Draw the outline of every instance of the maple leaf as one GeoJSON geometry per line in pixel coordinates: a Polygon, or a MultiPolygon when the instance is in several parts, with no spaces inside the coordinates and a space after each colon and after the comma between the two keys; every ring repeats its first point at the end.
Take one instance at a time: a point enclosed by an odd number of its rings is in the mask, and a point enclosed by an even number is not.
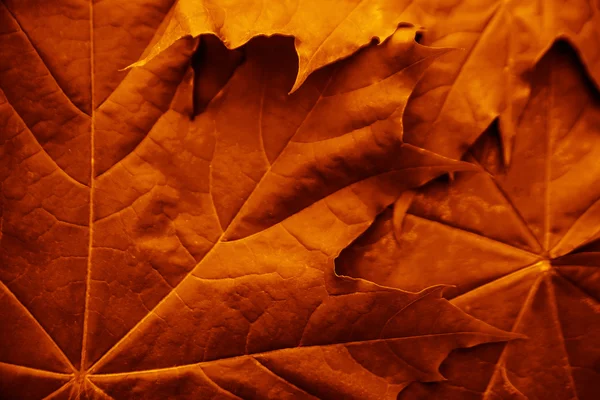
{"type": "Polygon", "coordinates": [[[399,23],[427,27],[420,35],[420,42],[425,45],[464,49],[446,55],[429,70],[418,85],[408,105],[405,117],[407,142],[449,157],[459,158],[496,117],[500,117],[505,162],[509,162],[515,133],[514,125],[521,112],[530,90],[524,77],[557,38],[564,38],[574,43],[596,85],[600,88],[600,51],[596,44],[600,39],[600,11],[596,2],[589,0],[574,0],[567,6],[560,0],[537,1],[457,0],[442,3],[430,0],[402,1],[367,1],[315,2],[307,0],[275,5],[249,0],[241,4],[239,0],[215,3],[198,0],[179,0],[172,8],[164,29],[152,48],[136,65],[143,65],[183,37],[215,34],[231,48],[238,47],[257,35],[283,34],[295,37],[300,66],[292,91],[296,90],[314,70],[351,54],[374,38],[385,40],[399,23]],[[313,9],[320,9],[316,16],[313,9]]]}
{"type": "Polygon", "coordinates": [[[440,2],[428,0],[415,0],[404,12],[402,20],[426,27],[420,42],[425,45],[460,48],[464,51],[447,54],[429,69],[415,90],[405,114],[405,141],[447,156],[460,158],[492,121],[499,116],[505,162],[509,162],[515,134],[514,128],[525,104],[530,90],[525,76],[557,38],[563,38],[574,44],[597,87],[600,88],[600,47],[596,45],[600,40],[600,10],[597,2],[592,0],[574,0],[567,3],[559,0],[482,0],[456,0],[440,2]]]}
{"type": "MultiPolygon", "coordinates": [[[[296,77],[298,61],[291,38],[256,38],[243,47],[245,62],[230,64],[219,89],[200,94],[206,103],[193,119],[195,70],[189,66],[197,41],[181,40],[141,68],[111,73],[153,41],[170,4],[143,1],[118,8],[114,1],[78,5],[58,2],[40,12],[33,2],[0,2],[0,117],[2,153],[1,285],[0,393],[6,398],[178,398],[299,397],[391,398],[412,380],[442,380],[437,368],[452,349],[517,337],[472,318],[441,298],[439,285],[413,294],[334,274],[333,260],[401,191],[420,185],[443,173],[472,167],[401,142],[402,114],[410,92],[428,65],[445,50],[427,48],[414,43],[415,29],[401,29],[381,46],[368,48],[348,60],[315,72],[291,97],[286,94],[296,77]],[[126,52],[116,51],[117,60],[107,57],[121,40],[126,52]],[[143,25],[139,36],[128,41],[126,32],[143,25]],[[50,51],[53,40],[61,44],[60,58],[50,51]]],[[[199,68],[212,77],[218,71],[199,68]]]]}
{"type": "Polygon", "coordinates": [[[164,31],[149,52],[139,61],[132,65],[143,65],[182,38],[191,36],[196,37],[207,34],[214,34],[219,38],[231,49],[240,47],[254,37],[261,35],[278,35],[294,36],[299,65],[298,74],[291,90],[296,91],[312,72],[328,64],[349,56],[359,49],[369,44],[372,39],[383,41],[391,35],[402,21],[400,17],[409,2],[384,0],[366,1],[362,0],[338,1],[303,0],[276,3],[253,0],[206,1],[202,0],[178,0],[170,12],[164,31]]]}
{"type": "Polygon", "coordinates": [[[467,312],[497,327],[526,335],[529,339],[502,345],[485,345],[473,350],[459,351],[450,356],[441,369],[448,382],[428,385],[413,384],[398,397],[404,400],[419,398],[468,399],[594,399],[600,392],[600,304],[600,260],[598,253],[600,198],[600,167],[600,98],[586,79],[569,45],[558,43],[542,58],[532,75],[532,92],[517,127],[513,159],[510,166],[504,166],[497,126],[486,131],[465,157],[482,168],[478,173],[457,173],[453,181],[439,180],[419,190],[405,193],[393,207],[382,214],[365,234],[341,254],[337,266],[338,273],[367,279],[388,286],[414,290],[440,283],[457,285],[447,295],[453,303],[467,312]]]}

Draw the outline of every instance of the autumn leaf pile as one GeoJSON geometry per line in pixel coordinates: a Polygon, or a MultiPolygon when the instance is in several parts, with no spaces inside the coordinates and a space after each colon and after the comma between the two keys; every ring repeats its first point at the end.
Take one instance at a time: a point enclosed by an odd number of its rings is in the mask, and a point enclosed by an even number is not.
{"type": "Polygon", "coordinates": [[[0,400],[314,399],[598,400],[600,393],[600,3],[593,0],[303,0],[281,1],[235,0],[0,0],[0,400]]]}

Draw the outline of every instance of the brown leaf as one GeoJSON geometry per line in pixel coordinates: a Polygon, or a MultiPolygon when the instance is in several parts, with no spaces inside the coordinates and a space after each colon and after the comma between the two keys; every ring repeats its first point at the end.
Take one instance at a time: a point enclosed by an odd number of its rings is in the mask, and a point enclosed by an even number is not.
{"type": "MultiPolygon", "coordinates": [[[[2,396],[10,398],[98,399],[298,397],[394,398],[397,392],[413,380],[433,381],[443,379],[436,369],[452,349],[517,337],[466,315],[441,297],[441,286],[412,293],[334,274],[333,259],[406,189],[417,187],[443,173],[473,168],[402,142],[402,116],[410,92],[429,64],[444,51],[415,44],[415,29],[402,28],[387,41],[312,74],[292,96],[286,95],[296,76],[298,62],[291,37],[255,38],[244,47],[245,61],[217,80],[218,86],[200,94],[209,101],[204,111],[190,119],[196,74],[218,75],[216,70],[189,67],[198,41],[181,40],[144,66],[120,73],[114,71],[161,37],[161,21],[169,3],[140,1],[122,6],[110,0],[98,3],[58,2],[46,10],[29,1],[0,3],[0,123],[2,202],[0,256],[2,396]],[[63,46],[53,62],[45,62],[52,41],[63,46]],[[35,28],[46,15],[50,20],[39,33],[35,28]],[[139,28],[139,37],[127,38],[139,28]]],[[[317,51],[312,69],[323,60],[317,51]]]]}
{"type": "Polygon", "coordinates": [[[277,34],[294,37],[299,64],[298,75],[290,87],[292,92],[298,89],[312,72],[326,65],[349,56],[375,39],[382,42],[391,35],[402,21],[401,16],[403,10],[408,6],[409,2],[386,0],[365,1],[359,0],[327,2],[315,0],[305,0],[290,2],[267,3],[255,0],[215,1],[179,0],[169,14],[168,25],[153,48],[139,61],[134,66],[142,66],[182,38],[189,36],[195,37],[213,33],[231,49],[240,47],[254,37],[264,35],[268,36],[277,34]]]}
{"type": "Polygon", "coordinates": [[[532,91],[517,129],[512,164],[503,167],[500,141],[492,126],[465,157],[482,168],[478,173],[457,173],[454,181],[438,180],[417,191],[400,227],[395,226],[390,211],[384,212],[369,230],[341,255],[337,262],[338,273],[369,279],[383,285],[414,290],[440,283],[456,285],[447,295],[461,309],[497,327],[526,335],[530,339],[454,352],[441,368],[449,381],[428,385],[413,384],[398,398],[489,399],[595,399],[599,391],[600,342],[598,230],[600,131],[600,98],[587,81],[576,57],[567,45],[558,43],[540,61],[533,75],[532,91]]]}
{"type": "Polygon", "coordinates": [[[600,19],[600,8],[596,0],[576,0],[567,2],[556,0],[511,0],[507,1],[489,0],[467,0],[447,1],[415,0],[405,12],[402,20],[426,27],[420,42],[425,45],[461,48],[462,51],[448,54],[429,69],[415,91],[407,108],[405,136],[408,142],[450,157],[460,158],[495,118],[500,117],[504,159],[508,163],[514,142],[515,128],[529,95],[530,88],[525,77],[556,39],[564,38],[574,45],[598,88],[600,88],[600,19]]]}

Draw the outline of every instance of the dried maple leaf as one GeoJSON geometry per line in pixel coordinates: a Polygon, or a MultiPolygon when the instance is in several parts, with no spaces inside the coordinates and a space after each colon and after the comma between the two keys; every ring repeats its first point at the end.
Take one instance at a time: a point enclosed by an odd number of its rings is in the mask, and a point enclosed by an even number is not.
{"type": "Polygon", "coordinates": [[[401,20],[401,13],[406,7],[408,2],[393,0],[350,0],[336,1],[304,0],[277,2],[265,2],[261,0],[229,0],[225,1],[197,0],[179,0],[173,7],[169,15],[168,23],[158,40],[145,57],[133,65],[142,65],[182,38],[189,36],[196,37],[206,34],[213,34],[220,38],[229,48],[237,48],[256,36],[280,34],[294,37],[299,61],[298,74],[291,90],[296,91],[312,72],[328,64],[349,56],[375,38],[382,41],[389,37],[396,29],[401,20]]]}
{"type": "Polygon", "coordinates": [[[0,2],[0,100],[2,204],[0,250],[1,309],[0,392],[4,398],[35,399],[44,398],[266,398],[391,398],[412,380],[439,381],[438,366],[452,349],[516,337],[468,316],[440,297],[441,286],[412,293],[334,274],[333,259],[372,222],[378,212],[392,203],[401,191],[422,184],[444,172],[471,167],[401,142],[402,114],[411,89],[433,59],[444,51],[416,45],[414,29],[402,29],[385,43],[313,74],[291,97],[286,94],[296,76],[298,62],[290,38],[258,38],[245,45],[245,61],[234,70],[202,112],[191,119],[194,80],[189,60],[196,45],[193,40],[181,41],[143,67],[122,74],[106,72],[138,54],[153,35],[169,5],[142,1],[127,6],[111,20],[116,2],[85,3],[53,2],[49,9],[32,8],[35,2],[0,2]],[[106,58],[116,38],[125,42],[122,60],[106,58]],[[125,30],[143,24],[139,38],[126,40],[125,30]],[[49,50],[53,39],[62,46],[58,61],[49,50]]]}
{"type": "Polygon", "coordinates": [[[495,118],[499,115],[505,160],[509,161],[515,133],[514,127],[528,96],[529,88],[522,76],[530,70],[557,38],[565,38],[575,45],[596,84],[600,88],[600,8],[596,0],[575,0],[567,2],[556,0],[450,0],[446,1],[414,0],[405,12],[402,20],[427,27],[420,42],[425,45],[460,48],[464,51],[448,54],[428,70],[416,89],[405,114],[405,141],[450,157],[460,157],[495,118]]]}
{"type": "Polygon", "coordinates": [[[449,380],[440,384],[413,385],[402,393],[400,399],[596,399],[600,393],[600,259],[598,251],[600,205],[600,95],[591,88],[568,46],[558,43],[540,62],[533,75],[532,92],[518,125],[513,160],[509,167],[503,167],[500,140],[492,128],[482,136],[467,155],[467,159],[481,167],[478,173],[458,173],[452,182],[438,180],[417,191],[405,193],[391,210],[387,210],[361,238],[341,254],[337,266],[339,273],[365,278],[383,285],[414,290],[440,283],[457,285],[448,295],[456,306],[495,326],[528,336],[529,340],[515,341],[505,345],[485,345],[475,349],[454,353],[442,367],[442,372],[449,380]]]}
{"type": "Polygon", "coordinates": [[[254,0],[218,2],[199,0],[180,0],[172,7],[167,24],[154,46],[136,65],[142,65],[181,38],[214,33],[231,48],[238,47],[257,35],[283,34],[295,37],[300,66],[292,91],[297,89],[312,71],[351,54],[374,38],[383,40],[391,34],[399,23],[413,24],[427,28],[421,35],[421,43],[426,45],[459,48],[465,51],[448,53],[428,71],[417,87],[406,111],[406,141],[450,157],[460,157],[491,122],[499,116],[502,127],[505,161],[509,162],[514,136],[514,123],[518,119],[530,89],[523,77],[533,66],[557,38],[565,38],[575,44],[596,84],[600,86],[600,9],[595,0],[575,0],[566,5],[560,0],[510,0],[453,0],[440,2],[431,0],[395,1],[382,0],[364,1],[357,0],[328,2],[303,0],[275,5],[254,0]]]}

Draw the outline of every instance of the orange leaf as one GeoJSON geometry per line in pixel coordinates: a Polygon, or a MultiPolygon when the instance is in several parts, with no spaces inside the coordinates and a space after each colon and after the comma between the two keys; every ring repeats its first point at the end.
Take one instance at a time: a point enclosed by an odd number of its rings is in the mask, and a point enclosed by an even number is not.
{"type": "Polygon", "coordinates": [[[529,339],[453,353],[441,368],[449,382],[426,386],[413,384],[399,398],[490,399],[595,398],[598,393],[598,368],[600,357],[599,270],[598,244],[599,234],[598,216],[600,165],[600,97],[590,87],[570,47],[558,43],[541,60],[532,76],[532,91],[516,131],[513,159],[509,166],[503,166],[499,136],[492,126],[464,157],[481,168],[479,172],[457,172],[455,181],[439,180],[416,191],[398,234],[390,210],[382,214],[369,230],[339,256],[337,268],[338,273],[371,280],[380,284],[414,291],[435,284],[453,284],[456,288],[446,293],[454,305],[496,327],[526,335],[529,339]]]}

